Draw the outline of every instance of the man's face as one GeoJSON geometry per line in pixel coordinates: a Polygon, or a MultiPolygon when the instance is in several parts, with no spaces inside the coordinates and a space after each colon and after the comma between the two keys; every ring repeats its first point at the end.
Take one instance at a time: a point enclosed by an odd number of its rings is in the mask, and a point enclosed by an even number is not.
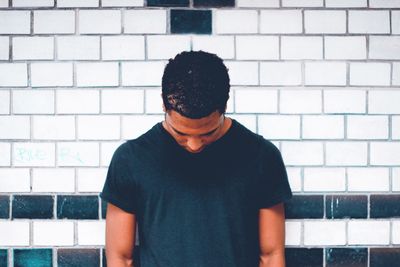
{"type": "Polygon", "coordinates": [[[163,123],[165,129],[172,135],[179,145],[180,145],[188,151],[192,153],[197,153],[204,149],[209,144],[215,141],[222,136],[224,127],[224,115],[217,111],[213,112],[208,116],[198,119],[191,119],[183,116],[174,110],[170,110],[165,113],[165,120],[163,123]]]}

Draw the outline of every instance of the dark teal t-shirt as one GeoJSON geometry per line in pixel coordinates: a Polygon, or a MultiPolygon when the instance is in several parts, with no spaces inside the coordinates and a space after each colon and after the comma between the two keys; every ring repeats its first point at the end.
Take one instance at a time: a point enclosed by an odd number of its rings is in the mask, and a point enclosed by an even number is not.
{"type": "Polygon", "coordinates": [[[165,130],[160,122],[138,138],[123,143],[115,152],[109,167],[106,181],[100,197],[128,212],[135,214],[138,225],[140,262],[142,267],[259,267],[259,258],[258,213],[260,208],[267,208],[290,199],[292,195],[283,161],[279,150],[269,141],[247,129],[233,118],[232,124],[228,131],[220,138],[206,147],[199,153],[190,153],[180,146],[170,134],[165,130]]]}

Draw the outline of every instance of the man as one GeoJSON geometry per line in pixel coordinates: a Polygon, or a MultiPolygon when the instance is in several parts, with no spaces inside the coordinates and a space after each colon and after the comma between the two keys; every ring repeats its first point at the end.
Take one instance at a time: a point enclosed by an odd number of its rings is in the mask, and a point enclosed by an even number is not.
{"type": "Polygon", "coordinates": [[[108,267],[133,266],[133,252],[135,240],[135,227],[138,223],[140,267],[284,267],[284,202],[292,196],[285,169],[280,152],[271,142],[252,132],[235,120],[224,116],[230,88],[227,69],[220,58],[213,54],[197,51],[180,53],[166,65],[162,81],[162,95],[165,120],[158,123],[138,138],[125,142],[114,153],[101,196],[108,203],[106,221],[106,254],[108,267]]]}

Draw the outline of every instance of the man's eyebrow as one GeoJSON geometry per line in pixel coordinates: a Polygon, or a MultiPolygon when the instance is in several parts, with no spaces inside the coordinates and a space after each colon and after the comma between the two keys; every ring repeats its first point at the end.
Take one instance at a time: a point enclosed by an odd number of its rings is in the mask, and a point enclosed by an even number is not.
{"type": "MultiPolygon", "coordinates": [[[[199,135],[201,136],[209,135],[215,132],[219,127],[219,126],[214,129],[206,133],[202,134],[199,135]]],[[[177,133],[181,135],[187,135],[189,134],[183,133],[177,130],[170,124],[170,127],[177,133]]]]}

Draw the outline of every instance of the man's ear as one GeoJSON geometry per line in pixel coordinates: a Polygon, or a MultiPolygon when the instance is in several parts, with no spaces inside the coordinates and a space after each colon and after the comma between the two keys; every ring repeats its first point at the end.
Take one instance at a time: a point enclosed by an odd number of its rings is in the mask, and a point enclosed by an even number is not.
{"type": "Polygon", "coordinates": [[[162,103],[162,108],[165,114],[166,110],[164,103],[162,103]]]}

